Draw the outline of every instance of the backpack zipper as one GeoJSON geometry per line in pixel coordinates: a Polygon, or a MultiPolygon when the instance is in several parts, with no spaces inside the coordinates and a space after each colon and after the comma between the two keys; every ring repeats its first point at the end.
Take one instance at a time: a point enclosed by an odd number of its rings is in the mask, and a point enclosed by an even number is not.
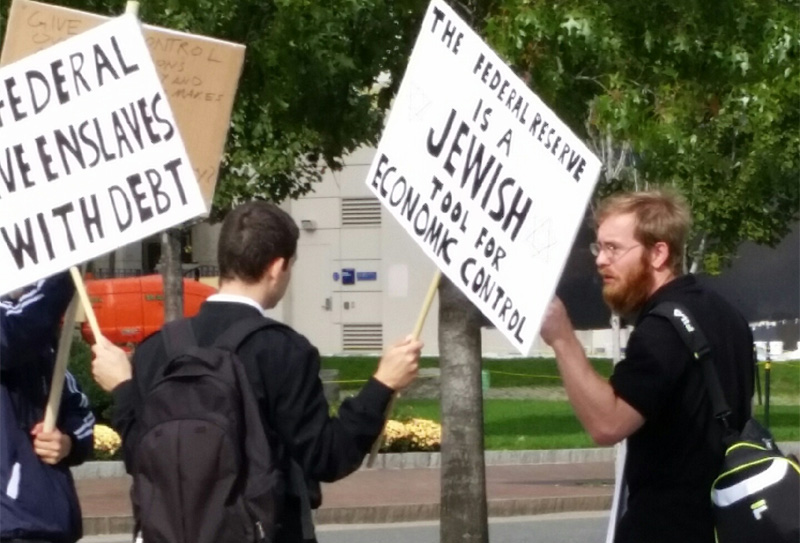
{"type": "Polygon", "coordinates": [[[266,541],[266,533],[262,524],[261,521],[257,521],[256,520],[255,525],[258,535],[259,541],[266,541]]]}

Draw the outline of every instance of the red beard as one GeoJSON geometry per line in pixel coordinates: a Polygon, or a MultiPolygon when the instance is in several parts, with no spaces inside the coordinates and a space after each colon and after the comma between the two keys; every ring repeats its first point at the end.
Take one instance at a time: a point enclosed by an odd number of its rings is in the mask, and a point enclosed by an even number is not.
{"type": "Polygon", "coordinates": [[[603,297],[607,305],[616,313],[623,316],[632,315],[642,307],[649,297],[654,283],[654,279],[650,271],[647,251],[643,251],[637,266],[627,274],[623,276],[615,283],[603,285],[603,297]]]}

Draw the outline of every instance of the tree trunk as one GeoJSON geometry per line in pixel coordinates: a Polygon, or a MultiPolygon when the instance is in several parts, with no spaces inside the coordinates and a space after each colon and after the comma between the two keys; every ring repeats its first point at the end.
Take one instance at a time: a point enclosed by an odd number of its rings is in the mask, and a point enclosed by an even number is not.
{"type": "Polygon", "coordinates": [[[170,228],[162,233],[162,267],[161,271],[164,287],[164,321],[169,322],[183,317],[183,287],[181,257],[181,232],[179,228],[170,228]]]}
{"type": "Polygon", "coordinates": [[[701,266],[703,261],[706,241],[706,237],[704,234],[700,240],[699,246],[689,266],[689,257],[687,249],[684,248],[685,255],[683,269],[684,273],[687,272],[687,265],[688,267],[688,272],[694,274],[701,272],[701,266]]]}
{"type": "Polygon", "coordinates": [[[481,380],[481,314],[469,300],[443,275],[439,291],[439,343],[440,351],[442,436],[441,457],[441,506],[440,543],[488,543],[488,529],[483,430],[483,410],[481,380]]]}

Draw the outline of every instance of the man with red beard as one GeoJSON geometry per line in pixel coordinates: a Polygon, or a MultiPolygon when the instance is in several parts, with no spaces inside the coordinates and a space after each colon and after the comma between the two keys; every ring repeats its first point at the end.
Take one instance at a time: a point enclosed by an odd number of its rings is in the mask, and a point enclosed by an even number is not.
{"type": "Polygon", "coordinates": [[[700,285],[692,274],[683,274],[685,247],[691,225],[691,215],[685,200],[667,192],[640,192],[615,195],[601,203],[596,214],[597,242],[590,245],[603,281],[603,297],[612,310],[636,324],[627,344],[625,359],[618,363],[608,381],[593,370],[575,333],[563,303],[556,297],[548,307],[541,330],[543,340],[554,349],[567,394],[581,424],[599,445],[612,445],[628,437],[625,473],[629,494],[625,512],[616,528],[615,543],[712,543],[714,539],[709,487],[719,470],[724,453],[721,441],[722,427],[714,420],[702,370],[670,322],[649,312],[661,302],[676,302],[688,309],[712,346],[714,361],[731,413],[728,422],[739,431],[750,416],[754,369],[751,330],[742,316],[720,296],[700,285]]]}

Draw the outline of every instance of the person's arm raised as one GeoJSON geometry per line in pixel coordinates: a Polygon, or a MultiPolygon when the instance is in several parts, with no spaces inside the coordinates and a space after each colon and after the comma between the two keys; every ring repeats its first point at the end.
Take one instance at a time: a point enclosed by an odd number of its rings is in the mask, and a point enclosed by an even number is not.
{"type": "Polygon", "coordinates": [[[582,345],[577,337],[564,305],[559,298],[555,297],[547,308],[540,333],[544,341],[553,348],[568,398],[579,420],[595,442],[600,445],[612,445],[629,436],[645,423],[645,418],[625,401],[616,395],[611,384],[595,371],[588,359],[582,345]]]}

